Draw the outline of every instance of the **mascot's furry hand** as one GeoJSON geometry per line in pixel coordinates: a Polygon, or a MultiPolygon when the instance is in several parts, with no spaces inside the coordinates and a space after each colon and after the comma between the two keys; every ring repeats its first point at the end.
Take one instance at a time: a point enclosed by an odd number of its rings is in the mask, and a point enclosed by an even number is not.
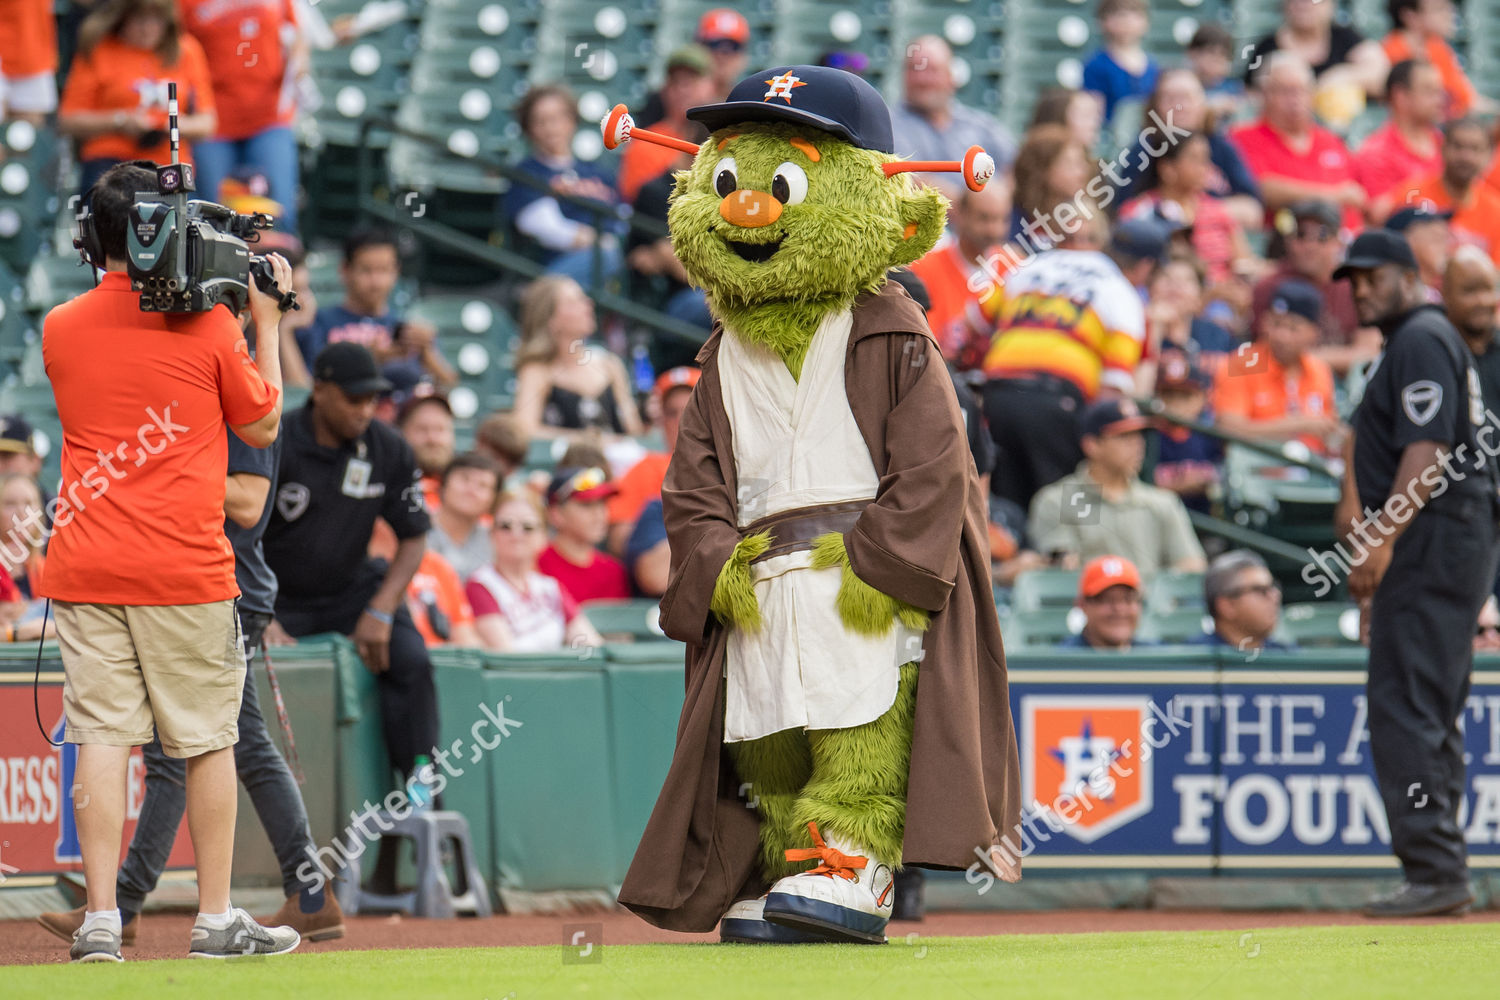
{"type": "Polygon", "coordinates": [[[852,569],[842,535],[838,533],[828,533],[817,538],[813,545],[813,569],[842,568],[842,578],[836,602],[839,613],[845,625],[854,632],[875,637],[886,635],[897,620],[911,629],[922,631],[928,627],[929,612],[894,598],[872,587],[859,578],[852,569]]]}
{"type": "Polygon", "coordinates": [[[717,578],[710,603],[710,610],[726,624],[746,630],[757,630],[761,623],[761,614],[754,591],[749,566],[752,561],[764,553],[770,545],[770,531],[764,531],[744,538],[738,542],[717,578]]]}

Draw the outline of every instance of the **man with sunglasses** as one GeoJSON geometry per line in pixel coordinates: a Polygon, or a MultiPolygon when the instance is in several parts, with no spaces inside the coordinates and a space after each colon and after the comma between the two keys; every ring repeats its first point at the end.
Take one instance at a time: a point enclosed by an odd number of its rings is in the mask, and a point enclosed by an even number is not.
{"type": "Polygon", "coordinates": [[[1251,330],[1260,330],[1263,317],[1282,283],[1290,277],[1311,283],[1319,291],[1323,305],[1319,321],[1320,335],[1314,354],[1328,363],[1341,378],[1354,364],[1372,359],[1379,350],[1379,330],[1359,325],[1348,283],[1334,280],[1332,276],[1342,259],[1343,245],[1339,237],[1340,212],[1332,202],[1306,198],[1277,213],[1274,221],[1284,254],[1277,269],[1257,282],[1252,292],[1251,330]]]}
{"type": "Polygon", "coordinates": [[[1271,637],[1279,624],[1281,605],[1281,591],[1262,558],[1249,550],[1239,549],[1222,554],[1211,562],[1204,576],[1204,605],[1213,621],[1214,629],[1194,644],[1233,648],[1253,656],[1252,651],[1289,651],[1293,647],[1271,637]]]}
{"type": "MultiPolygon", "coordinates": [[[[750,31],[749,23],[738,11],[728,8],[716,8],[705,13],[700,20],[693,40],[709,52],[709,75],[712,93],[709,102],[723,102],[735,84],[745,76],[748,68],[750,31]]],[[[647,123],[659,121],[666,116],[666,108],[660,90],[651,94],[636,120],[647,123]]]]}

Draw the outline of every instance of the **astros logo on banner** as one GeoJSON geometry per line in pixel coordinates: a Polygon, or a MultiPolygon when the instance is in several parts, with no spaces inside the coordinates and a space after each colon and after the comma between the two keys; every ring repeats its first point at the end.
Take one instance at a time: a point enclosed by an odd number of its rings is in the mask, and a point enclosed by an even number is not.
{"type": "Polygon", "coordinates": [[[1151,758],[1141,759],[1142,731],[1151,717],[1148,698],[1136,696],[1025,696],[1021,700],[1022,801],[1063,828],[1074,839],[1089,843],[1151,811],[1152,801],[1151,758]]]}

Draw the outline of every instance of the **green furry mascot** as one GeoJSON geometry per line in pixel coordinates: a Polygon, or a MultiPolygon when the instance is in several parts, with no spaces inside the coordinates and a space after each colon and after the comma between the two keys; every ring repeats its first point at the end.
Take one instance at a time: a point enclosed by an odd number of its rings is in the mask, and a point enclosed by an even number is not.
{"type": "MultiPolygon", "coordinates": [[[[660,926],[704,930],[718,920],[723,940],[752,942],[885,941],[896,870],[904,864],[971,869],[977,858],[1005,879],[1019,878],[1019,861],[997,846],[1019,826],[1018,768],[989,573],[982,497],[949,377],[921,311],[886,273],[928,253],[943,231],[947,202],[936,190],[913,183],[911,170],[960,170],[976,190],[994,166],[977,146],[961,163],[906,163],[894,156],[889,110],[867,82],[838,70],[791,65],[757,73],[736,85],[726,102],[689,112],[713,133],[676,181],[668,219],[675,250],[720,322],[700,357],[705,371],[686,413],[662,493],[673,566],[660,620],[666,633],[688,643],[688,691],[673,765],[619,899],[660,926]]],[[[603,124],[609,148],[626,139],[678,143],[637,129],[618,106],[603,124]]]]}

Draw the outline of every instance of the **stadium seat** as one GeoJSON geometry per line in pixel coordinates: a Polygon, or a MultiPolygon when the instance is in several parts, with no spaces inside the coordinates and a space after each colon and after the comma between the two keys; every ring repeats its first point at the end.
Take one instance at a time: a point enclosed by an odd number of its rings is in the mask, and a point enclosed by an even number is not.
{"type": "Polygon", "coordinates": [[[1082,627],[1082,613],[1076,609],[1069,608],[1048,607],[1037,610],[1025,611],[1015,608],[1008,617],[1002,620],[1002,635],[1007,646],[1033,648],[1050,647],[1077,633],[1082,627]]]}
{"type": "Polygon", "coordinates": [[[609,641],[646,641],[659,640],[664,637],[659,625],[660,606],[657,600],[647,598],[616,601],[597,600],[583,603],[582,610],[596,630],[609,641]]]}
{"type": "Polygon", "coordinates": [[[1045,609],[1066,609],[1073,606],[1077,596],[1080,572],[1075,570],[1049,569],[1037,569],[1022,574],[1016,578],[1012,591],[1011,600],[1012,606],[1019,612],[1029,612],[1045,609]]]}
{"type": "Polygon", "coordinates": [[[1180,607],[1175,610],[1161,613],[1149,613],[1142,616],[1138,634],[1140,639],[1150,639],[1166,644],[1184,644],[1200,637],[1209,631],[1211,624],[1202,607],[1180,607]]]}
{"type": "Polygon", "coordinates": [[[1359,612],[1356,604],[1341,602],[1319,602],[1287,605],[1283,610],[1278,635],[1299,646],[1308,647],[1356,647],[1360,645],[1359,628],[1359,612]]]}
{"type": "Polygon", "coordinates": [[[93,287],[94,279],[90,269],[84,266],[76,254],[71,252],[64,256],[41,254],[36,256],[26,274],[26,308],[42,316],[53,307],[93,287]]]}
{"type": "Polygon", "coordinates": [[[1183,609],[1192,609],[1201,612],[1204,606],[1203,591],[1203,574],[1168,571],[1164,571],[1157,574],[1147,586],[1146,607],[1150,613],[1164,614],[1183,609]]]}

